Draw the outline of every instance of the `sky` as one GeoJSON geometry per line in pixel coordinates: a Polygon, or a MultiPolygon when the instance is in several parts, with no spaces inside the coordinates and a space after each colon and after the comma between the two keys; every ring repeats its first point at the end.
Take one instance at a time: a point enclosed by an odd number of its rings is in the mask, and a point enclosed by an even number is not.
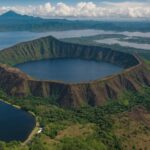
{"type": "Polygon", "coordinates": [[[57,17],[61,17],[65,18],[69,17],[78,18],[118,18],[122,19],[123,18],[146,18],[150,19],[150,0],[0,0],[0,14],[1,14],[9,10],[12,10],[22,14],[25,14],[33,16],[37,16],[46,18],[57,17]]]}

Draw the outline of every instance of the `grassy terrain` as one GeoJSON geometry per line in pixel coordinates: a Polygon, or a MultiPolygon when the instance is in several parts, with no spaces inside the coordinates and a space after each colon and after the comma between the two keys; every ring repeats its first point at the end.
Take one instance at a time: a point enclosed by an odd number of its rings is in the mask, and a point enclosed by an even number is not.
{"type": "Polygon", "coordinates": [[[150,138],[150,115],[149,111],[150,105],[150,88],[145,87],[138,93],[125,92],[118,100],[114,101],[109,101],[104,105],[100,107],[91,107],[89,106],[76,109],[64,109],[55,104],[55,98],[50,98],[44,99],[30,96],[25,98],[17,99],[13,97],[9,97],[1,91],[0,98],[13,104],[21,106],[22,109],[33,111],[36,115],[40,124],[44,129],[42,133],[34,137],[27,145],[23,146],[19,142],[14,142],[8,143],[0,142],[0,149],[3,150],[7,149],[11,150],[80,150],[105,150],[110,149],[114,150],[135,149],[146,149],[150,146],[149,142],[150,138]]]}
{"type": "MultiPolygon", "coordinates": [[[[104,105],[100,107],[93,107],[89,106],[73,109],[65,109],[61,107],[57,104],[55,96],[47,98],[43,98],[30,96],[22,98],[11,97],[7,95],[0,89],[0,99],[1,99],[14,105],[20,106],[23,109],[27,111],[32,111],[36,116],[40,125],[43,129],[42,133],[35,136],[25,145],[22,145],[22,143],[14,141],[9,143],[0,142],[0,150],[148,150],[150,146],[150,87],[143,87],[139,93],[126,91],[116,101],[110,100],[104,105]]],[[[90,41],[83,38],[81,42],[84,45],[83,40],[87,45],[90,41]]],[[[146,52],[144,56],[147,56],[148,52],[146,52]]],[[[120,47],[117,45],[116,50],[120,47]]],[[[149,66],[149,61],[146,61],[149,66]]],[[[126,51],[127,49],[121,49],[126,51]]]]}
{"type": "Polygon", "coordinates": [[[132,53],[138,53],[142,58],[150,60],[150,52],[149,50],[139,49],[129,47],[125,47],[121,46],[118,44],[111,44],[113,45],[98,43],[95,41],[98,40],[112,38],[117,38],[121,41],[131,42],[141,44],[149,44],[149,40],[150,38],[138,37],[133,37],[129,39],[125,39],[127,36],[119,34],[100,34],[102,35],[98,35],[86,37],[69,38],[63,39],[62,40],[66,42],[77,43],[85,45],[91,45],[103,47],[112,48],[114,50],[125,52],[132,53]]]}

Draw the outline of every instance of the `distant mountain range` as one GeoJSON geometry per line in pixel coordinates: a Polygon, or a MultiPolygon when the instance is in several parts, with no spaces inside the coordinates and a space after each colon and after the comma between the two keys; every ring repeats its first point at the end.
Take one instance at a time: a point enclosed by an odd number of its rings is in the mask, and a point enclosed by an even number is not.
{"type": "Polygon", "coordinates": [[[150,22],[146,21],[134,21],[136,22],[130,21],[104,21],[84,20],[77,20],[57,19],[42,19],[44,18],[30,16],[24,15],[19,14],[13,11],[9,11],[1,15],[0,16],[0,31],[33,31],[37,32],[42,31],[50,31],[55,30],[53,31],[64,30],[83,29],[97,29],[106,30],[125,31],[141,31],[145,32],[150,31],[150,22]]]}
{"type": "Polygon", "coordinates": [[[31,17],[26,15],[22,15],[17,13],[13,11],[9,11],[5,13],[0,16],[0,19],[34,19],[34,17],[31,17]]]}

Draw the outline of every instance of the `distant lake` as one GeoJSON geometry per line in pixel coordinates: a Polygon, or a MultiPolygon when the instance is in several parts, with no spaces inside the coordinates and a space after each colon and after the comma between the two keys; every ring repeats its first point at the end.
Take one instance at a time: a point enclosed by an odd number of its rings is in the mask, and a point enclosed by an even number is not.
{"type": "Polygon", "coordinates": [[[150,50],[150,44],[144,44],[131,42],[123,41],[121,41],[117,38],[108,38],[104,39],[96,40],[97,44],[98,43],[104,44],[111,45],[117,44],[124,47],[129,47],[139,49],[150,50]]]}
{"type": "Polygon", "coordinates": [[[35,126],[35,118],[29,113],[22,110],[16,108],[12,106],[1,101],[0,102],[0,141],[4,141],[8,142],[14,140],[18,141],[22,141],[26,140],[29,135],[35,126]]]}
{"type": "Polygon", "coordinates": [[[25,32],[27,31],[23,32],[0,32],[0,49],[3,49],[14,45],[18,43],[28,41],[42,37],[48,36],[50,35],[55,37],[59,39],[64,38],[78,37],[85,36],[89,36],[96,35],[98,34],[96,30],[72,30],[68,31],[60,31],[44,32],[39,33],[37,32],[25,32]]]}
{"type": "Polygon", "coordinates": [[[35,32],[26,32],[28,31],[22,32],[0,32],[0,49],[6,48],[14,45],[21,42],[28,41],[38,38],[51,35],[59,39],[63,38],[80,37],[84,37],[97,35],[102,34],[121,34],[130,37],[150,37],[150,32],[145,33],[143,32],[126,32],[128,31],[123,32],[109,31],[89,29],[90,30],[86,29],[88,30],[78,30],[60,31],[42,32],[41,33],[35,32]]]}
{"type": "Polygon", "coordinates": [[[67,59],[52,59],[36,61],[23,63],[16,66],[26,73],[35,78],[43,80],[64,81],[62,82],[73,83],[86,82],[98,79],[100,79],[113,74],[116,73],[120,72],[124,69],[122,68],[117,66],[109,63],[103,62],[94,61],[90,60],[74,59],[69,59],[65,58],[67,59]]]}

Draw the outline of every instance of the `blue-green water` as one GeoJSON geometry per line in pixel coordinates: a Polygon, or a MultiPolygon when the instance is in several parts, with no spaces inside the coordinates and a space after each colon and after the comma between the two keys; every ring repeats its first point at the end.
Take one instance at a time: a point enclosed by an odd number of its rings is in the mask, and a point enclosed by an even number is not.
{"type": "Polygon", "coordinates": [[[0,141],[5,141],[7,142],[16,140],[17,141],[25,141],[29,135],[32,131],[35,126],[36,122],[34,117],[31,114],[24,111],[16,108],[12,106],[1,101],[0,102],[0,141]]]}
{"type": "Polygon", "coordinates": [[[103,62],[99,62],[90,60],[74,59],[51,59],[49,60],[44,60],[29,62],[17,65],[16,67],[20,68],[22,71],[26,73],[35,78],[43,80],[51,80],[67,82],[72,83],[86,82],[94,80],[103,78],[110,75],[120,72],[124,69],[122,68],[117,66],[109,63],[103,62]]]}

